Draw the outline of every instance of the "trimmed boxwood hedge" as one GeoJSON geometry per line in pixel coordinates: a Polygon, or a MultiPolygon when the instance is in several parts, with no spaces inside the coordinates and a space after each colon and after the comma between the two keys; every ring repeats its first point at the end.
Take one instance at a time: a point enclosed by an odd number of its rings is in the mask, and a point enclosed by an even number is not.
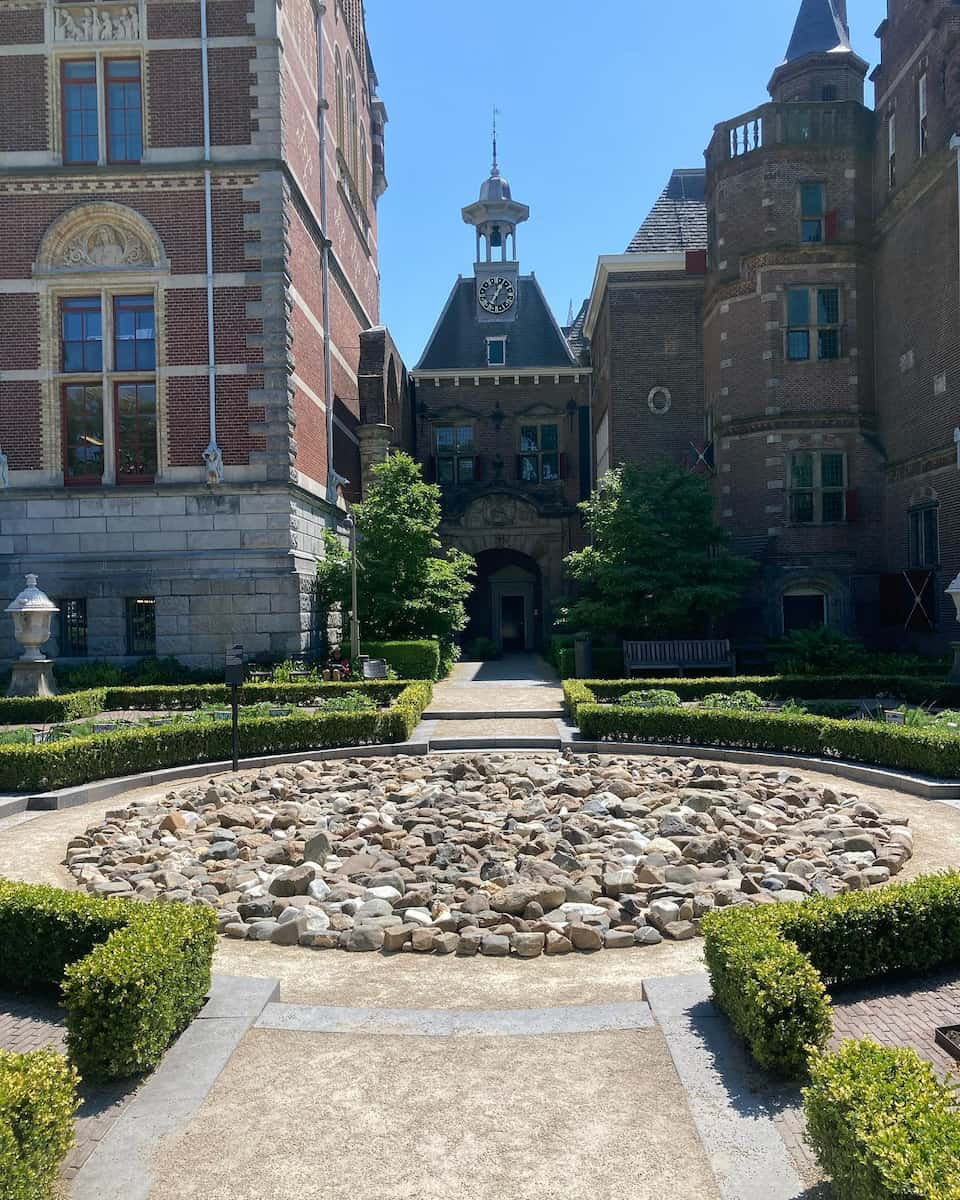
{"type": "Polygon", "coordinates": [[[66,1014],[68,1052],[84,1077],[94,1079],[118,1078],[141,1073],[157,1065],[170,1042],[197,1015],[209,990],[212,958],[216,939],[216,914],[206,907],[159,903],[147,904],[121,899],[103,899],[51,887],[0,880],[0,984],[13,989],[59,987],[66,1014]]]}
{"type": "Polygon", "coordinates": [[[806,1066],[806,1047],[823,1048],[830,1032],[828,986],[859,983],[901,973],[923,974],[942,967],[960,965],[960,872],[924,876],[910,882],[828,898],[813,898],[795,906],[742,905],[708,914],[702,922],[706,958],[717,1002],[763,1066],[790,1076],[802,1075],[806,1066]]]}
{"type": "Polygon", "coordinates": [[[0,1196],[5,1200],[45,1200],[52,1196],[62,1160],[75,1141],[74,1115],[78,1107],[77,1091],[78,1075],[62,1054],[45,1049],[24,1054],[16,1054],[0,1050],[0,1196]]]}
{"type": "Polygon", "coordinates": [[[580,702],[616,700],[623,693],[639,688],[666,688],[676,692],[685,701],[700,699],[711,693],[749,690],[768,700],[825,700],[870,698],[880,695],[892,695],[905,702],[921,705],[931,704],[943,707],[960,707],[960,684],[928,677],[893,675],[847,675],[829,676],[791,676],[787,675],[696,678],[631,679],[611,681],[601,679],[565,681],[563,687],[570,705],[576,696],[580,702]],[[583,690],[590,693],[589,700],[583,690]]]}
{"type": "Polygon", "coordinates": [[[960,1200],[960,1123],[954,1086],[940,1082],[931,1066],[912,1049],[882,1047],[868,1041],[848,1041],[834,1054],[814,1054],[810,1063],[811,1083],[802,1093],[807,1120],[807,1136],[824,1171],[831,1177],[833,1195],[839,1200],[960,1200]]]}
{"type": "Polygon", "coordinates": [[[384,659],[400,679],[409,680],[436,680],[439,676],[441,657],[439,642],[433,638],[422,640],[369,642],[363,643],[363,650],[371,659],[384,659]]]}
{"type": "Polygon", "coordinates": [[[20,698],[0,697],[0,725],[35,724],[54,724],[95,715],[104,710],[106,694],[105,688],[95,688],[51,697],[20,698]]]}
{"type": "MultiPolygon", "coordinates": [[[[37,745],[0,746],[0,792],[49,790],[156,769],[229,759],[232,752],[232,731],[229,723],[212,719],[168,728],[140,727],[37,745]]],[[[368,712],[323,714],[270,718],[247,718],[240,721],[241,753],[247,757],[367,744],[389,744],[408,740],[432,696],[431,683],[421,681],[408,684],[354,685],[354,689],[390,697],[390,708],[368,712]]],[[[243,688],[247,703],[255,703],[255,687],[243,688]]],[[[333,685],[342,694],[344,685],[333,685]]]]}
{"type": "Polygon", "coordinates": [[[892,768],[948,779],[960,777],[960,736],[936,726],[917,728],[887,725],[872,721],[842,720],[819,717],[723,710],[662,708],[642,709],[628,706],[578,703],[576,720],[586,740],[624,742],[647,742],[721,747],[819,756],[892,768]]]}

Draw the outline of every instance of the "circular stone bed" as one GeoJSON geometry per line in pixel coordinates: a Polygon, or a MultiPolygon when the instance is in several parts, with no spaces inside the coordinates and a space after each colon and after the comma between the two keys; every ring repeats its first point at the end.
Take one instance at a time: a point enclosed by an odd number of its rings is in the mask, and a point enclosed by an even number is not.
{"type": "Polygon", "coordinates": [[[135,801],[70,842],[66,860],[80,886],[95,894],[198,903],[216,909],[221,932],[229,937],[309,947],[522,957],[649,945],[695,937],[703,914],[730,904],[786,903],[883,883],[900,870],[913,851],[908,819],[887,814],[840,788],[811,785],[792,772],[700,764],[697,760],[501,753],[466,757],[442,755],[309,762],[216,779],[168,793],[163,800],[135,801]]]}

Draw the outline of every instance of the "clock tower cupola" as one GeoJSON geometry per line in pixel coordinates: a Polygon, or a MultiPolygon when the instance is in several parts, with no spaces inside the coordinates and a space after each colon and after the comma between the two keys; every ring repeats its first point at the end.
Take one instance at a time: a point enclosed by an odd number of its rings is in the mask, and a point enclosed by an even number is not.
{"type": "Polygon", "coordinates": [[[513,200],[509,183],[501,174],[497,160],[496,141],[494,137],[493,165],[489,176],[482,185],[478,201],[462,209],[464,222],[476,229],[476,259],[475,266],[477,314],[480,321],[501,322],[514,320],[517,312],[519,267],[516,248],[516,227],[529,218],[529,207],[513,200]]]}

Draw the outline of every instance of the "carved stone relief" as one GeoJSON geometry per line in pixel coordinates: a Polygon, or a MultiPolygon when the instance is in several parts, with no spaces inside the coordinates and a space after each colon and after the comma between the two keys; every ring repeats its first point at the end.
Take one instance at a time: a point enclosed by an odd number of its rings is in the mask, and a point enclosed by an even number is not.
{"type": "Polygon", "coordinates": [[[538,521],[538,514],[533,506],[513,496],[496,494],[483,497],[471,504],[464,515],[463,526],[469,529],[480,529],[489,528],[504,529],[531,524],[538,521]]]}
{"type": "Polygon", "coordinates": [[[86,5],[74,6],[57,5],[54,11],[54,37],[56,41],[73,42],[130,41],[139,39],[139,12],[136,6],[123,7],[86,5]]]}
{"type": "Polygon", "coordinates": [[[142,265],[151,263],[151,257],[142,241],[133,234],[107,224],[102,224],[80,234],[67,243],[62,253],[62,265],[69,267],[108,267],[126,265],[142,265]]]}

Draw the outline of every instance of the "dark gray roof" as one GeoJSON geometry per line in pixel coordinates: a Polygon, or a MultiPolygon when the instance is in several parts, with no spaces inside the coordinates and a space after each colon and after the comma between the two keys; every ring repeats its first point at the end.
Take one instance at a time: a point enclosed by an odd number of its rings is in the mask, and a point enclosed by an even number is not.
{"type": "Polygon", "coordinates": [[[487,368],[486,338],[506,335],[507,339],[507,360],[504,371],[536,367],[569,367],[574,360],[534,276],[520,276],[519,281],[516,317],[511,321],[479,321],[477,314],[476,283],[473,278],[462,278],[456,283],[443,313],[418,365],[421,370],[461,370],[465,372],[487,368]]]}
{"type": "Polygon", "coordinates": [[[583,303],[572,324],[564,327],[563,332],[571,352],[577,362],[586,365],[589,347],[589,343],[584,333],[584,326],[589,304],[589,297],[583,303]]]}
{"type": "Polygon", "coordinates": [[[627,253],[680,251],[706,249],[708,240],[705,195],[706,172],[703,168],[674,170],[667,186],[627,248],[627,253]]]}
{"type": "Polygon", "coordinates": [[[785,58],[788,63],[812,54],[851,50],[845,19],[845,6],[841,0],[803,0],[785,58]]]}

